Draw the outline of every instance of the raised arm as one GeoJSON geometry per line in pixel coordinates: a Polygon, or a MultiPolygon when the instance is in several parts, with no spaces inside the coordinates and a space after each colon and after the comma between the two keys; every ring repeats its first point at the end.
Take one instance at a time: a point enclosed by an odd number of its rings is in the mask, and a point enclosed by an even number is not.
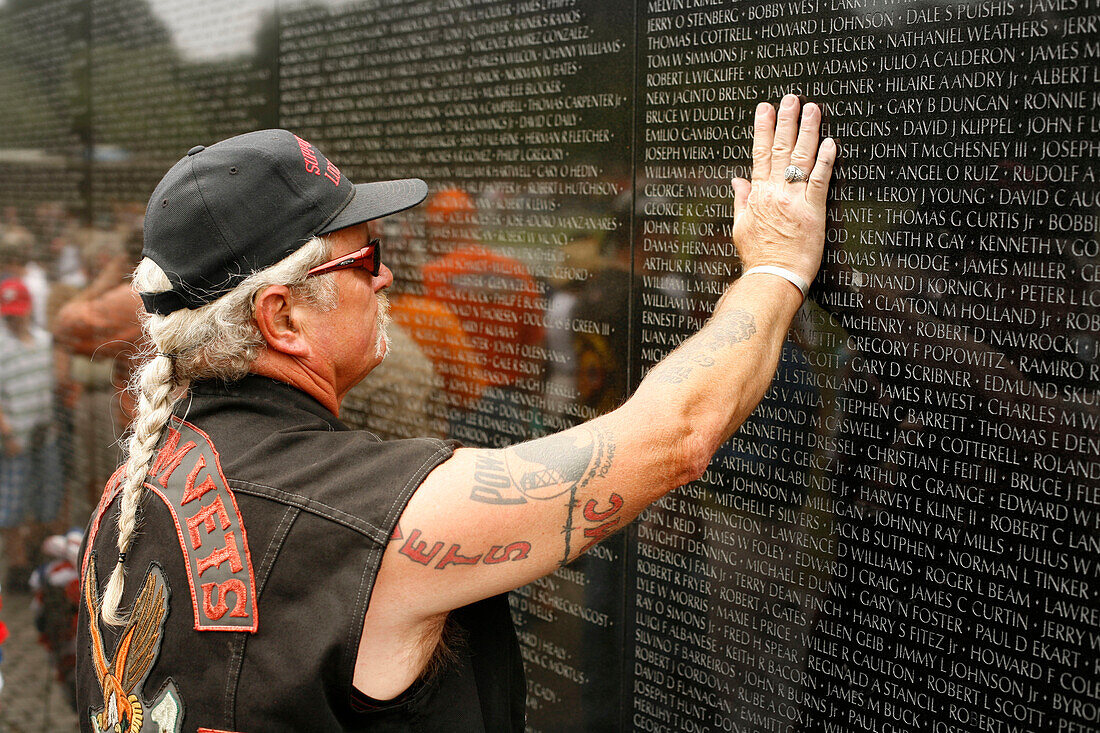
{"type": "MultiPolygon", "coordinates": [[[[445,612],[519,586],[547,574],[630,522],[640,511],[672,489],[700,477],[715,451],[751,413],[771,382],[791,319],[803,301],[800,290],[782,277],[764,273],[743,276],[726,291],[706,325],[648,373],[634,395],[619,409],[567,431],[501,450],[464,449],[433,471],[413,496],[386,553],[368,612],[360,654],[390,643],[431,655],[445,612]]],[[[824,240],[825,197],[837,149],[830,139],[819,146],[820,109],[810,103],[800,116],[796,97],[787,96],[777,114],[771,105],[760,104],[756,114],[752,181],[735,180],[735,242],[746,270],[756,266],[781,267],[810,282],[819,268],[824,240]],[[783,171],[790,163],[809,173],[809,181],[787,182],[783,171]]],[[[381,671],[366,665],[357,670],[356,685],[377,682],[381,671]]],[[[394,682],[393,695],[406,688],[411,679],[394,682]]],[[[387,693],[383,686],[362,691],[379,696],[387,693]]]]}
{"type": "Polygon", "coordinates": [[[58,312],[53,328],[55,343],[75,353],[91,357],[110,358],[123,352],[135,350],[142,336],[139,315],[142,305],[139,297],[127,282],[102,290],[91,288],[70,301],[58,312]]]}

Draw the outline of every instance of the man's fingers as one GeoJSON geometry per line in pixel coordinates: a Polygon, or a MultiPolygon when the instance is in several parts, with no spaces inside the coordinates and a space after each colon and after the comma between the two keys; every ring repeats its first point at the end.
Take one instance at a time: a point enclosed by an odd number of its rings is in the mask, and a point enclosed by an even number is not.
{"type": "Polygon", "coordinates": [[[790,160],[790,165],[796,166],[808,175],[814,166],[819,140],[819,133],[821,117],[821,109],[815,104],[809,103],[802,109],[801,124],[790,160]]]}
{"type": "Polygon", "coordinates": [[[746,179],[740,178],[732,178],[731,183],[734,194],[734,217],[736,218],[744,209],[747,204],[748,197],[751,190],[751,184],[746,179]]]}
{"type": "Polygon", "coordinates": [[[817,154],[816,161],[808,179],[806,197],[809,202],[821,206],[825,205],[829,182],[837,154],[837,146],[832,138],[826,138],[821,144],[817,154]]]}
{"type": "Polygon", "coordinates": [[[760,103],[756,109],[752,154],[753,160],[752,181],[766,180],[771,174],[771,154],[775,131],[775,111],[772,105],[768,103],[760,103]]]}
{"type": "Polygon", "coordinates": [[[782,178],[783,171],[790,162],[792,151],[795,143],[799,113],[799,104],[796,96],[789,94],[783,97],[777,117],[772,147],[771,166],[771,177],[775,179],[782,178]]]}

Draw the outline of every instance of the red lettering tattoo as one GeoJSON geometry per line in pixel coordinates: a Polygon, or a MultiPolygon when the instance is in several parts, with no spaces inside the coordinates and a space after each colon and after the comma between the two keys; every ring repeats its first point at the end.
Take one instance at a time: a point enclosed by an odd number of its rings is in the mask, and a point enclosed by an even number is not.
{"type": "Polygon", "coordinates": [[[602,512],[596,512],[597,502],[594,500],[589,500],[586,504],[583,511],[584,518],[589,521],[598,522],[603,521],[615,515],[620,510],[623,505],[623,499],[619,494],[612,493],[609,498],[611,508],[602,512]]]}
{"type": "Polygon", "coordinates": [[[602,511],[597,510],[598,505],[596,500],[589,500],[585,505],[582,512],[584,519],[591,522],[602,522],[598,527],[584,529],[583,536],[589,540],[581,549],[578,554],[582,554],[594,545],[614,532],[621,518],[615,516],[621,509],[624,503],[623,498],[615,493],[611,493],[608,500],[610,507],[602,511]]]}
{"type": "Polygon", "coordinates": [[[502,549],[500,546],[493,546],[485,556],[484,561],[485,564],[495,564],[512,560],[521,560],[527,557],[531,549],[531,543],[520,541],[509,544],[502,549]],[[516,552],[516,557],[510,557],[512,552],[516,552]]]}
{"type": "Polygon", "coordinates": [[[434,568],[441,570],[450,564],[469,565],[477,564],[482,558],[481,554],[467,557],[459,554],[460,546],[454,543],[443,558],[434,568]]]}
{"type": "Polygon", "coordinates": [[[403,539],[403,535],[399,526],[395,526],[392,535],[391,533],[390,541],[394,541],[398,540],[403,539]]]}
{"type": "Polygon", "coordinates": [[[221,529],[226,530],[232,525],[222,500],[218,495],[215,499],[211,504],[204,506],[194,515],[186,520],[191,542],[192,549],[198,549],[202,543],[198,528],[200,524],[205,525],[207,535],[215,530],[215,513],[220,521],[221,529]]]}
{"type": "Polygon", "coordinates": [[[400,552],[419,564],[428,565],[435,556],[444,546],[442,542],[436,542],[429,553],[424,551],[427,546],[427,542],[418,542],[421,532],[417,529],[413,529],[409,537],[399,551],[400,552]]]}
{"type": "Polygon", "coordinates": [[[246,602],[246,589],[243,582],[237,579],[230,579],[221,583],[206,583],[202,585],[203,597],[203,611],[210,620],[220,620],[228,610],[228,606],[225,601],[227,594],[233,593],[236,597],[234,608],[230,613],[230,617],[247,617],[246,602]],[[218,600],[216,604],[211,602],[214,588],[218,588],[218,600]]]}
{"type": "Polygon", "coordinates": [[[586,528],[583,535],[591,540],[579,551],[581,555],[594,545],[600,541],[613,533],[620,520],[617,518],[594,528],[586,528]]]}
{"type": "MultiPolygon", "coordinates": [[[[487,553],[479,553],[465,556],[462,546],[454,542],[433,568],[437,570],[443,570],[453,565],[470,565],[483,564],[490,565],[527,559],[532,547],[531,543],[524,541],[516,541],[505,546],[493,545],[487,553]]],[[[428,566],[444,547],[445,542],[437,542],[428,549],[428,542],[420,539],[423,533],[418,529],[413,529],[399,551],[418,564],[428,566]]],[[[395,529],[393,539],[400,539],[402,534],[400,529],[395,529]]]]}
{"type": "Polygon", "coordinates": [[[211,555],[197,561],[198,574],[201,576],[208,569],[219,566],[229,560],[231,572],[235,573],[240,571],[244,567],[236,547],[236,537],[234,532],[228,532],[224,534],[226,546],[214,550],[211,555]]]}

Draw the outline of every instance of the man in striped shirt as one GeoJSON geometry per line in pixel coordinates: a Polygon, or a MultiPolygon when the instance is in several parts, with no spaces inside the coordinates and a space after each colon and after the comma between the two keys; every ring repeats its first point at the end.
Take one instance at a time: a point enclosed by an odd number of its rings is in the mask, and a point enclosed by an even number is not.
{"type": "Polygon", "coordinates": [[[56,520],[62,494],[61,474],[55,436],[52,428],[54,380],[54,359],[51,338],[47,332],[31,324],[32,305],[30,293],[19,278],[9,278],[0,283],[0,316],[4,322],[0,334],[0,439],[3,445],[0,460],[0,524],[10,568],[19,568],[27,564],[22,523],[28,516],[34,523],[45,524],[56,520]]]}

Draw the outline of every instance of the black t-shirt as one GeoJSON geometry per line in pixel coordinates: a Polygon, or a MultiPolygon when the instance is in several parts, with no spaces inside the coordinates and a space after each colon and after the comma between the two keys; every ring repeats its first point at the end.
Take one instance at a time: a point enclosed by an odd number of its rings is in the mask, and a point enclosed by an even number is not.
{"type": "Polygon", "coordinates": [[[82,571],[85,591],[79,618],[77,691],[82,730],[141,718],[145,730],[278,731],[288,730],[441,731],[523,730],[525,683],[519,649],[505,596],[494,597],[452,612],[457,654],[441,671],[389,704],[353,700],[352,677],[364,615],[385,547],[407,502],[428,473],[453,454],[454,444],[429,438],[384,442],[367,432],[350,430],[309,395],[271,379],[251,376],[232,384],[197,382],[178,408],[147,479],[137,537],[126,560],[127,577],[123,608],[133,609],[128,627],[90,626],[89,605],[96,608],[116,559],[119,473],[111,481],[90,526],[82,571]]]}

